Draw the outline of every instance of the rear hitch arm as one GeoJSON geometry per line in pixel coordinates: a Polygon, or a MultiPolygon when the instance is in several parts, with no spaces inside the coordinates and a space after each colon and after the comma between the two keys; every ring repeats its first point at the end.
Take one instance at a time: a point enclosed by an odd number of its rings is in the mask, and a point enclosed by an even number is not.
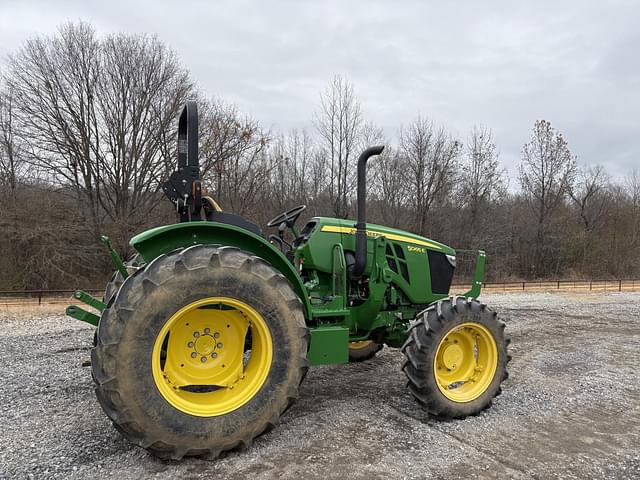
{"type": "Polygon", "coordinates": [[[106,308],[106,304],[87,293],[81,290],[74,291],[74,298],[100,311],[102,311],[106,308]]]}
{"type": "MultiPolygon", "coordinates": [[[[82,308],[75,305],[71,305],[66,308],[65,314],[76,319],[90,324],[97,327],[100,319],[99,316],[82,308]]],[[[77,290],[74,294],[74,298],[92,307],[101,312],[106,308],[106,305],[101,301],[81,290],[77,290]]]]}
{"type": "Polygon", "coordinates": [[[76,319],[90,324],[97,327],[100,319],[98,315],[87,311],[80,307],[73,305],[69,305],[65,311],[66,315],[76,319]]]}
{"type": "Polygon", "coordinates": [[[109,250],[113,263],[116,268],[120,273],[122,275],[123,279],[127,279],[129,275],[125,265],[117,251],[112,247],[109,237],[105,235],[101,236],[101,241],[109,250]]]}

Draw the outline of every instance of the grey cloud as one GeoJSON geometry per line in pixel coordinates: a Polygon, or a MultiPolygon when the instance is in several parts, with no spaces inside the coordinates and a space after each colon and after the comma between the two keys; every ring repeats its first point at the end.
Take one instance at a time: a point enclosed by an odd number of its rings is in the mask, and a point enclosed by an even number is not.
{"type": "Polygon", "coordinates": [[[154,33],[174,47],[205,92],[234,102],[268,126],[285,130],[292,127],[309,127],[321,91],[333,74],[343,74],[353,81],[367,118],[383,127],[388,137],[395,137],[398,126],[419,114],[428,115],[463,139],[473,124],[481,123],[493,129],[505,164],[513,174],[533,122],[540,117],[551,121],[567,138],[582,163],[603,163],[618,178],[637,165],[639,157],[640,65],[637,53],[640,35],[634,25],[640,16],[640,4],[633,2],[437,2],[411,1],[307,2],[297,1],[265,2],[195,2],[127,1],[97,2],[52,0],[47,2],[4,2],[0,4],[0,53],[9,53],[34,34],[52,32],[62,21],[83,19],[92,23],[101,32],[121,31],[154,33]]]}

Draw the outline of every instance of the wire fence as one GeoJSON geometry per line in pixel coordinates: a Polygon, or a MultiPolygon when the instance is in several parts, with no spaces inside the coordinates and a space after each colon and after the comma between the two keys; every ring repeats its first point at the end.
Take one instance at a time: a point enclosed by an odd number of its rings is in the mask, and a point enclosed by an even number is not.
{"type": "MultiPolygon", "coordinates": [[[[534,281],[494,282],[483,283],[483,293],[516,292],[545,292],[550,291],[593,292],[631,292],[640,291],[640,279],[610,279],[606,280],[568,280],[534,281]]],[[[74,290],[52,290],[42,289],[40,290],[12,290],[0,291],[0,306],[6,306],[65,305],[70,303],[77,302],[73,297],[74,290]]],[[[460,283],[452,285],[451,292],[462,293],[470,288],[469,284],[460,283]]],[[[98,298],[102,298],[104,289],[87,289],[86,292],[98,298]]]]}
{"type": "MultiPolygon", "coordinates": [[[[26,306],[60,304],[64,305],[78,301],[73,298],[74,290],[51,290],[43,289],[41,290],[12,290],[0,291],[0,306],[18,306],[22,305],[26,306]]],[[[102,298],[104,291],[103,289],[87,289],[86,292],[98,298],[102,298]]]]}
{"type": "MultiPolygon", "coordinates": [[[[598,292],[627,292],[640,291],[640,280],[636,279],[607,279],[603,280],[559,280],[496,282],[483,283],[483,290],[485,293],[512,292],[528,291],[533,292],[560,291],[585,292],[593,291],[598,292]]],[[[464,291],[464,287],[469,288],[469,284],[458,284],[452,286],[452,290],[457,291],[464,291]]]]}

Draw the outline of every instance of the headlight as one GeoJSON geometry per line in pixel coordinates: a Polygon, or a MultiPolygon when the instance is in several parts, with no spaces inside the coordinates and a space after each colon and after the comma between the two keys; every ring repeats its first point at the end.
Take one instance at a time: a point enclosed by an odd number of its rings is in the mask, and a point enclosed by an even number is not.
{"type": "Polygon", "coordinates": [[[456,266],[456,256],[454,255],[448,255],[447,253],[446,257],[449,262],[451,265],[451,266],[455,268],[456,266]]]}

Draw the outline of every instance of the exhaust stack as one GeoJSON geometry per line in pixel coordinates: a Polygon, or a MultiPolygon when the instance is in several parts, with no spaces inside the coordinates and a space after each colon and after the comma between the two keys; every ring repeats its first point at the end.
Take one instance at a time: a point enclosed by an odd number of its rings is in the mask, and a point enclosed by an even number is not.
{"type": "Polygon", "coordinates": [[[355,264],[352,273],[352,277],[357,279],[361,277],[366,266],[367,254],[366,212],[366,164],[369,158],[376,155],[380,155],[384,149],[384,146],[372,146],[363,151],[358,160],[357,169],[357,212],[356,235],[355,264]]]}

